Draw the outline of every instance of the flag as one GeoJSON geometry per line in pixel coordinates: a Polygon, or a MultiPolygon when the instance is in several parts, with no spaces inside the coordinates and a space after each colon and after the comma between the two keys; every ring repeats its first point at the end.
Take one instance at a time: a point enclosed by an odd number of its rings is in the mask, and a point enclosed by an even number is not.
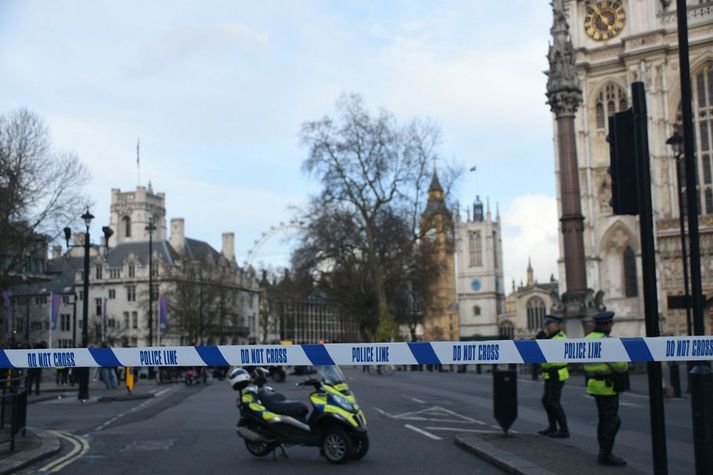
{"type": "Polygon", "coordinates": [[[59,310],[61,302],[61,294],[51,293],[51,314],[50,312],[51,320],[51,326],[52,330],[56,329],[57,318],[59,313],[59,310]]]}
{"type": "Polygon", "coordinates": [[[159,299],[159,327],[161,331],[166,331],[169,327],[168,321],[169,317],[169,300],[167,296],[161,296],[159,299]]]}
{"type": "Polygon", "coordinates": [[[7,330],[10,316],[10,296],[11,294],[8,288],[2,291],[3,305],[3,321],[5,330],[7,330]]]}

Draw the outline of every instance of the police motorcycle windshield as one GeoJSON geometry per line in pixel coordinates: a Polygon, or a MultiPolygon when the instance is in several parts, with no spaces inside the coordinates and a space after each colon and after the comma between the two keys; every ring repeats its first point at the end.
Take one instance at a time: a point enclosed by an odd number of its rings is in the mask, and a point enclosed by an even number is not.
{"type": "Polygon", "coordinates": [[[346,378],[343,373],[339,367],[335,365],[336,366],[314,366],[322,382],[333,386],[345,383],[346,382],[346,378]]]}

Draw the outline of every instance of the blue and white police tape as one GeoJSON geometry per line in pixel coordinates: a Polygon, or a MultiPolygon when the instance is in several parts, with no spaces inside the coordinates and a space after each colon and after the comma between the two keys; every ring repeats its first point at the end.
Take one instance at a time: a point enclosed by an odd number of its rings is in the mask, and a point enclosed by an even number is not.
{"type": "Polygon", "coordinates": [[[619,338],[552,340],[501,340],[470,342],[360,343],[285,345],[261,345],[119,348],[0,350],[0,368],[63,367],[168,366],[251,366],[268,365],[285,366],[308,365],[361,365],[466,364],[480,364],[565,362],[572,363],[713,360],[713,336],[693,337],[619,338]]]}

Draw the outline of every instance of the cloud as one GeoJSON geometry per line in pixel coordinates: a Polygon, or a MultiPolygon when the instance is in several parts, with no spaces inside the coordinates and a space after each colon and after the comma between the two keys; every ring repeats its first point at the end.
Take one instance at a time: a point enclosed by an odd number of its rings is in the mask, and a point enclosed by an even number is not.
{"type": "Polygon", "coordinates": [[[528,259],[531,259],[535,277],[539,282],[548,281],[551,274],[558,276],[557,261],[559,257],[559,246],[557,204],[555,197],[539,194],[528,194],[515,197],[503,216],[503,252],[505,276],[508,292],[510,288],[510,282],[514,279],[518,282],[525,279],[528,259]]]}

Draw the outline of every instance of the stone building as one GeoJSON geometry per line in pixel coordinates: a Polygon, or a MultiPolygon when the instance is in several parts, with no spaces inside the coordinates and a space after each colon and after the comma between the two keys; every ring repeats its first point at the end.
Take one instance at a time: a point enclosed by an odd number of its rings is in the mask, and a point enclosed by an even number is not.
{"type": "MultiPolygon", "coordinates": [[[[686,332],[685,312],[667,310],[667,296],[683,294],[681,251],[678,223],[679,198],[677,192],[676,163],[666,141],[674,132],[680,120],[680,96],[675,1],[585,1],[563,0],[576,57],[576,66],[583,93],[583,101],[576,114],[575,124],[582,211],[584,216],[584,241],[587,283],[591,289],[605,291],[604,304],[617,313],[617,334],[624,336],[639,336],[645,334],[639,230],[636,216],[614,216],[610,207],[611,183],[607,170],[609,163],[609,148],[606,140],[608,123],[607,116],[630,107],[630,83],[643,80],[647,93],[649,144],[651,156],[660,307],[663,330],[680,335],[686,332]]],[[[713,0],[688,1],[688,12],[697,166],[699,182],[700,221],[703,291],[707,298],[705,310],[707,333],[713,323],[713,163],[713,124],[709,119],[713,111],[713,0]]],[[[561,241],[560,279],[566,280],[561,241]]],[[[561,211],[562,198],[559,187],[557,196],[561,211]]],[[[556,172],[559,175],[559,158],[555,156],[556,172]]]]}
{"type": "Polygon", "coordinates": [[[441,262],[441,277],[432,289],[433,297],[424,312],[423,325],[423,338],[428,341],[449,340],[459,340],[459,317],[456,296],[455,249],[455,230],[453,217],[445,202],[444,192],[435,170],[428,191],[428,201],[421,220],[421,230],[424,235],[424,239],[435,246],[436,259],[441,262]]]}
{"type": "Polygon", "coordinates": [[[559,288],[558,283],[553,275],[547,283],[539,283],[534,277],[534,270],[528,261],[526,282],[516,287],[514,279],[512,283],[512,290],[505,300],[504,312],[498,315],[498,325],[500,337],[510,339],[533,339],[543,327],[544,316],[550,312],[555,301],[552,296],[558,296],[559,288]]]}
{"type": "Polygon", "coordinates": [[[502,313],[504,300],[502,238],[499,212],[493,220],[488,206],[484,213],[482,201],[477,196],[471,211],[469,208],[464,222],[458,213],[456,217],[456,252],[457,298],[459,313],[460,339],[469,339],[476,337],[495,337],[499,334],[498,325],[498,315],[502,313]]]}
{"type": "Polygon", "coordinates": [[[12,321],[23,340],[49,342],[50,293],[62,294],[56,326],[52,333],[52,346],[72,347],[75,309],[76,304],[76,342],[81,345],[83,299],[89,298],[89,339],[92,346],[104,341],[116,346],[149,346],[149,271],[153,281],[153,345],[206,344],[238,344],[256,342],[258,333],[259,284],[252,271],[240,268],[235,261],[233,233],[224,233],[222,250],[218,252],[205,242],[186,237],[184,218],[171,219],[171,234],[167,237],[165,198],[164,193],[154,193],[150,185],[128,192],[112,189],[110,224],[113,232],[108,244],[92,245],[90,257],[90,280],[89,295],[83,295],[83,253],[84,233],[75,234],[73,246],[63,256],[61,248],[55,247],[47,264],[49,281],[12,288],[11,309],[12,321]],[[167,303],[168,318],[159,325],[159,302],[163,297],[167,303]],[[155,229],[151,238],[153,269],[149,270],[149,222],[155,229]]]}

